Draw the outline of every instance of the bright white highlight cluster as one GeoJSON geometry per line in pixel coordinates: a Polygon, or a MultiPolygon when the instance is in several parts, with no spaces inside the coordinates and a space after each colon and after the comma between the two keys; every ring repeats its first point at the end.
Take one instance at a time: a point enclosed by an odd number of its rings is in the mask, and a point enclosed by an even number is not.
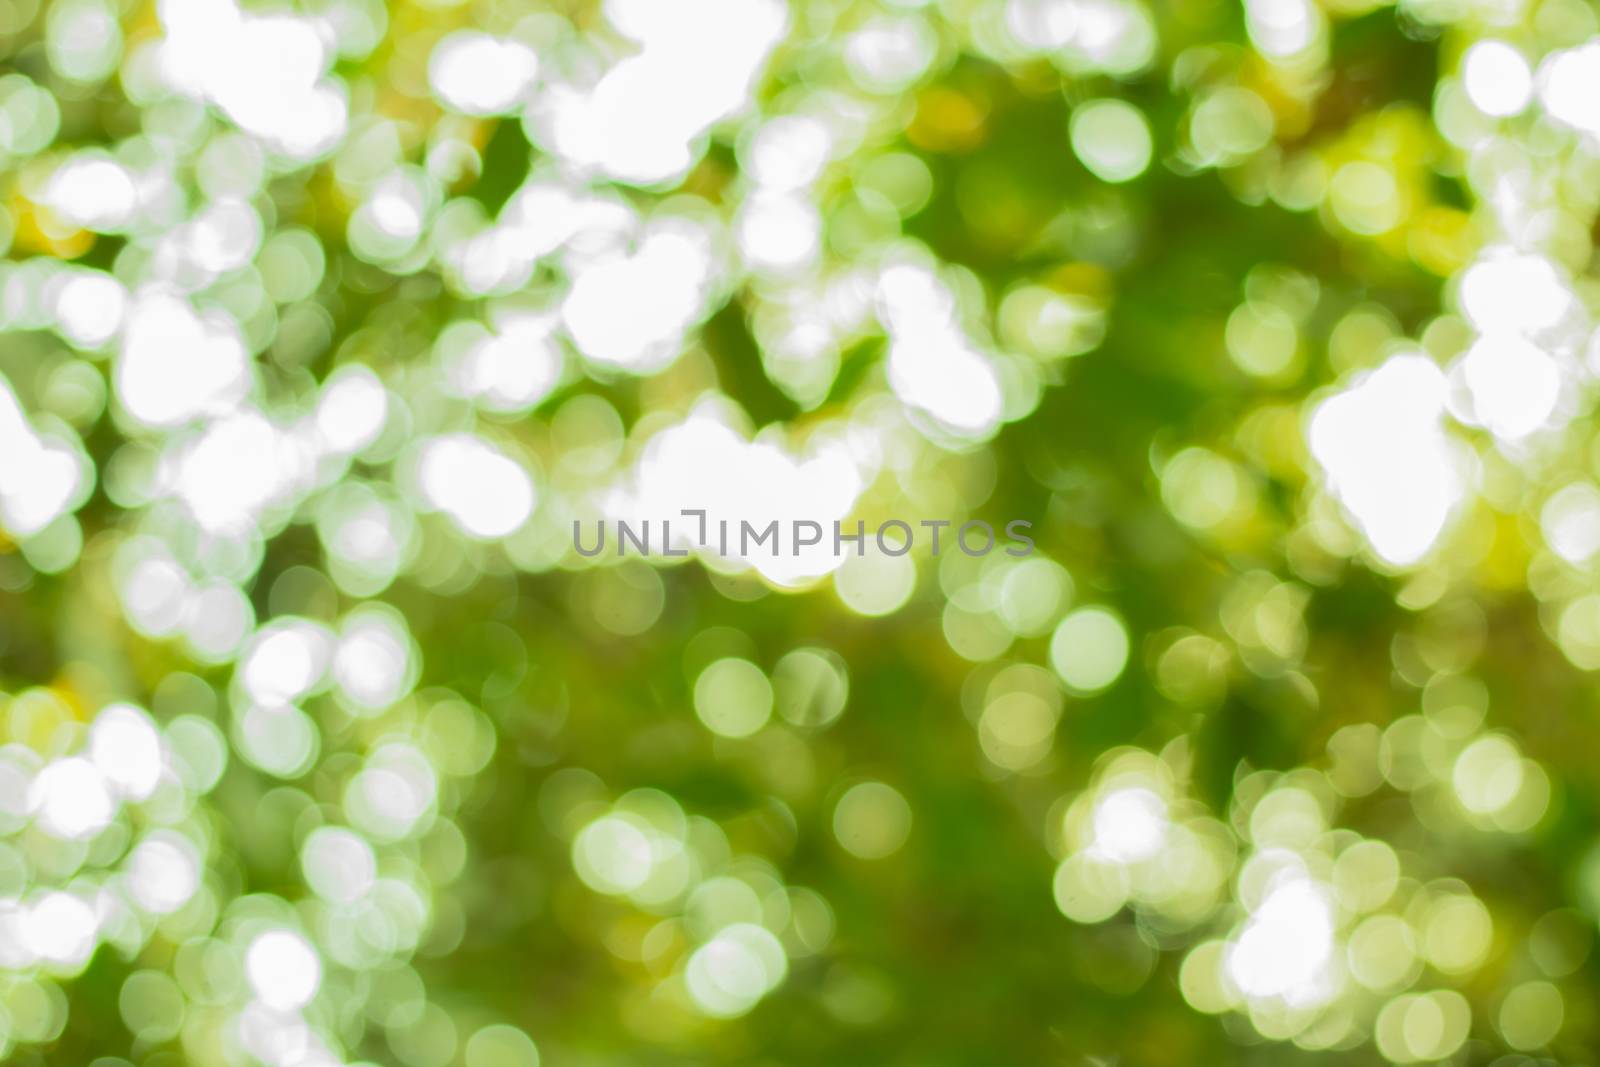
{"type": "Polygon", "coordinates": [[[447,36],[436,45],[429,62],[429,78],[432,88],[447,105],[466,114],[483,116],[503,112],[517,102],[538,71],[537,57],[531,48],[517,41],[502,40],[476,31],[461,31],[447,36]]]}
{"type": "Polygon", "coordinates": [[[711,263],[704,237],[693,227],[668,224],[650,230],[633,253],[619,247],[579,266],[562,307],[562,317],[574,343],[585,356],[598,363],[641,373],[657,371],[677,358],[683,333],[701,313],[711,263]]]}
{"type": "Polygon", "coordinates": [[[1145,786],[1131,786],[1107,792],[1094,806],[1092,818],[1093,834],[1090,852],[1097,857],[1118,863],[1133,863],[1149,858],[1158,852],[1165,843],[1169,825],[1167,801],[1159,793],[1145,786]]]}
{"type": "Polygon", "coordinates": [[[685,172],[693,159],[699,137],[714,123],[745,101],[752,81],[785,29],[787,15],[783,5],[772,0],[686,0],[670,5],[648,0],[611,0],[604,8],[613,27],[637,44],[639,50],[608,69],[593,86],[554,86],[541,116],[556,150],[571,161],[594,167],[616,180],[652,185],[685,172]],[[716,26],[716,34],[705,33],[707,26],[716,26]]]}
{"type": "Polygon", "coordinates": [[[418,462],[418,482],[423,496],[431,506],[449,516],[469,536],[485,539],[504,537],[522,525],[533,511],[536,499],[532,481],[523,466],[476,435],[454,434],[434,438],[421,444],[418,462]]]}
{"type": "MultiPolygon", "coordinates": [[[[80,974],[103,943],[135,952],[152,936],[155,921],[182,911],[200,891],[203,851],[184,826],[186,809],[213,781],[180,782],[181,767],[170,736],[143,709],[128,703],[112,703],[89,715],[78,746],[44,763],[23,743],[0,744],[0,819],[7,842],[0,844],[0,856],[14,864],[22,844],[40,858],[24,882],[0,894],[0,966],[14,982],[33,970],[60,980],[80,974]]],[[[13,728],[67,721],[73,712],[50,690],[35,689],[8,696],[8,722],[13,728]]],[[[15,1039],[13,1031],[0,1031],[0,1041],[15,1039]]]]}
{"type": "Polygon", "coordinates": [[[1333,992],[1326,973],[1334,951],[1333,911],[1326,891],[1293,865],[1279,874],[1225,953],[1225,971],[1243,995],[1252,998],[1281,998],[1292,1006],[1313,1003],[1333,992]]]}
{"type": "Polygon", "coordinates": [[[1497,334],[1484,337],[1475,343],[1459,363],[1459,370],[1472,399],[1472,417],[1502,439],[1512,441],[1525,437],[1546,425],[1555,411],[1562,390],[1563,378],[1559,363],[1542,349],[1514,334],[1497,334]]]}
{"type": "Polygon", "coordinates": [[[563,369],[563,354],[555,333],[556,323],[551,316],[508,312],[490,331],[475,323],[458,324],[446,330],[436,348],[457,393],[472,398],[486,410],[498,412],[523,412],[538,405],[558,383],[563,369]]]}
{"type": "Polygon", "coordinates": [[[258,631],[240,656],[236,680],[251,699],[261,704],[276,705],[297,701],[320,687],[332,656],[332,638],[325,626],[302,619],[280,618],[258,631]]]}
{"type": "Polygon", "coordinates": [[[1556,266],[1544,256],[1517,253],[1505,248],[1492,248],[1463,272],[1459,282],[1459,298],[1462,309],[1472,324],[1485,334],[1510,333],[1535,336],[1558,325],[1575,309],[1573,293],[1556,266]]]}
{"type": "Polygon", "coordinates": [[[1491,116],[1505,117],[1517,114],[1527,106],[1533,94],[1532,72],[1526,59],[1515,47],[1499,40],[1482,40],[1470,47],[1465,54],[1461,74],[1469,97],[1480,110],[1491,116]]]}
{"type": "Polygon", "coordinates": [[[177,911],[193,898],[200,885],[200,860],[193,845],[181,835],[168,831],[154,831],[132,849],[125,866],[130,892],[140,907],[151,914],[164,915],[177,911]]]}
{"type": "Polygon", "coordinates": [[[171,429],[202,416],[227,412],[244,396],[250,385],[247,356],[235,322],[224,316],[199,316],[184,298],[160,291],[142,292],[130,309],[115,370],[116,393],[127,412],[146,426],[171,429]]]}
{"type": "Polygon", "coordinates": [[[348,122],[346,91],[341,81],[326,74],[334,56],[312,22],[286,15],[246,15],[230,0],[162,0],[158,8],[165,33],[160,51],[161,71],[172,88],[210,101],[223,110],[239,127],[287,156],[306,161],[327,152],[343,136],[348,122]]]}
{"type": "Polygon", "coordinates": [[[125,167],[102,154],[83,153],[70,159],[52,174],[45,191],[45,203],[64,219],[84,228],[101,232],[116,232],[126,227],[133,217],[138,205],[138,193],[132,176],[125,167]]]}
{"type": "Polygon", "coordinates": [[[26,537],[39,532],[60,516],[81,506],[89,487],[86,465],[81,459],[75,441],[40,433],[32,426],[5,377],[0,374],[0,457],[0,525],[15,535],[26,537]]]}
{"type": "Polygon", "coordinates": [[[788,585],[804,583],[835,570],[843,560],[832,548],[833,521],[844,519],[864,488],[862,475],[844,442],[822,433],[798,456],[776,440],[746,440],[709,405],[649,439],[629,484],[610,496],[605,505],[613,517],[631,521],[652,518],[653,550],[660,550],[661,518],[669,521],[675,550],[695,550],[708,562],[725,561],[740,569],[751,566],[772,582],[788,585]],[[741,524],[748,521],[758,533],[776,519],[785,542],[779,554],[751,542],[746,553],[741,524]],[[797,519],[821,523],[825,532],[819,544],[801,548],[797,556],[788,545],[789,532],[797,519]],[[680,515],[684,508],[706,511],[704,532],[697,517],[680,515]],[[729,533],[724,541],[722,522],[729,533]]]}
{"type": "Polygon", "coordinates": [[[1416,563],[1434,544],[1465,490],[1456,451],[1444,428],[1445,376],[1433,363],[1420,355],[1397,355],[1314,408],[1308,434],[1312,454],[1327,475],[1329,488],[1347,509],[1380,558],[1393,565],[1416,563]]]}
{"type": "Polygon", "coordinates": [[[258,935],[250,944],[245,954],[245,974],[256,997],[266,1006],[277,1011],[293,1011],[303,1007],[316,995],[322,981],[322,965],[315,951],[302,935],[289,930],[271,930],[258,935]]]}
{"type": "Polygon", "coordinates": [[[82,349],[99,350],[112,341],[121,327],[127,303],[127,293],[122,284],[109,275],[98,270],[69,270],[58,275],[53,294],[53,310],[62,336],[72,344],[82,349]]]}
{"type": "Polygon", "coordinates": [[[29,806],[40,825],[53,835],[67,839],[80,839],[92,836],[108,824],[115,812],[115,801],[103,775],[92,761],[79,757],[58,760],[44,768],[34,780],[29,790],[29,806]]]}
{"type": "Polygon", "coordinates": [[[154,724],[146,712],[129,704],[112,704],[101,710],[90,729],[90,755],[97,769],[116,790],[131,800],[145,800],[155,790],[163,768],[162,743],[154,724]]]}
{"type": "Polygon", "coordinates": [[[332,663],[332,673],[343,695],[364,715],[383,710],[405,695],[415,680],[416,665],[409,635],[401,618],[385,608],[373,606],[358,609],[346,617],[332,663]]]}
{"type": "Polygon", "coordinates": [[[324,383],[314,415],[316,429],[325,447],[332,453],[355,453],[371,442],[382,429],[388,410],[388,395],[378,376],[367,367],[358,364],[344,367],[334,372],[324,383]]]}
{"type": "Polygon", "coordinates": [[[982,438],[992,432],[1001,421],[1003,401],[998,377],[990,359],[975,348],[957,321],[954,295],[925,267],[899,264],[884,271],[878,286],[879,312],[890,338],[888,361],[890,385],[907,406],[931,416],[940,428],[961,437],[982,438]]]}
{"type": "Polygon", "coordinates": [[[40,894],[28,909],[23,924],[23,933],[28,950],[42,962],[69,969],[79,967],[86,963],[96,944],[97,919],[91,906],[72,893],[56,891],[40,894]]]}
{"type": "Polygon", "coordinates": [[[1560,124],[1600,138],[1600,41],[1591,41],[1578,47],[1551,53],[1540,65],[1538,72],[1538,95],[1547,113],[1560,124]]]}
{"type": "Polygon", "coordinates": [[[1075,798],[1067,808],[1060,827],[1065,852],[1054,878],[1055,901],[1064,915],[1077,922],[1100,922],[1127,906],[1159,908],[1181,923],[1194,922],[1217,905],[1234,854],[1215,824],[1176,807],[1174,774],[1170,765],[1139,750],[1123,749],[1108,753],[1089,790],[1075,798]]]}
{"type": "Polygon", "coordinates": [[[175,449],[174,492],[204,530],[215,533],[240,533],[255,527],[268,509],[308,483],[314,457],[303,441],[279,429],[259,413],[246,409],[211,422],[200,434],[175,449]]]}

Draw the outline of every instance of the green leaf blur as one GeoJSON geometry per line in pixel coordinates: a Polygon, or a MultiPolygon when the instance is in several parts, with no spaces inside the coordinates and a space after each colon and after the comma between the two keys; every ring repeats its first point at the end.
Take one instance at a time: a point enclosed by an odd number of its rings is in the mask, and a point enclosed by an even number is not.
{"type": "Polygon", "coordinates": [[[1600,368],[1600,9],[1587,0],[566,0],[2,0],[0,38],[0,1062],[28,1067],[579,1067],[583,1065],[1580,1064],[1600,1045],[1600,771],[1600,444],[1592,417],[1600,368]],[[717,524],[772,521],[785,550],[716,546],[717,524]],[[652,554],[625,552],[617,522],[648,523],[652,554]],[[816,523],[820,545],[788,552],[796,521],[816,523]]]}

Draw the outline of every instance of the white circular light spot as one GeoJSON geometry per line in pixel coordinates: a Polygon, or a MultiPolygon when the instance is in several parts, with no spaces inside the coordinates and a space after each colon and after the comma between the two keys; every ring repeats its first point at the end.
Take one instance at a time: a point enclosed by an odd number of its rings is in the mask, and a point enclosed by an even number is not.
{"type": "Polygon", "coordinates": [[[125,865],[130,892],[135,902],[145,911],[159,915],[169,914],[184,906],[194,895],[200,884],[199,861],[191,842],[172,831],[156,831],[145,838],[134,848],[125,865]]]}
{"type": "Polygon", "coordinates": [[[1116,862],[1131,863],[1146,859],[1158,853],[1166,840],[1168,829],[1167,802],[1152,790],[1142,787],[1131,787],[1113,791],[1098,800],[1092,815],[1093,841],[1091,852],[1098,857],[1116,862]]]}
{"type": "Polygon", "coordinates": [[[515,105],[537,72],[538,62],[534,51],[520,42],[500,39],[474,31],[461,31],[448,35],[436,45],[429,59],[429,82],[434,91],[447,106],[466,114],[484,116],[500,113],[515,105]]]}
{"type": "Polygon", "coordinates": [[[246,976],[257,998],[268,1007],[280,1011],[294,1011],[309,1003],[319,989],[322,976],[322,962],[304,937],[294,932],[280,929],[259,934],[251,943],[245,955],[246,976]]]}
{"type": "Polygon", "coordinates": [[[94,950],[98,925],[94,910],[77,896],[66,892],[55,891],[43,894],[27,909],[26,918],[21,925],[23,935],[29,949],[37,957],[58,966],[71,967],[83,964],[94,950]]]}
{"type": "Polygon", "coordinates": [[[150,717],[140,709],[128,704],[112,704],[101,710],[90,729],[90,755],[96,767],[125,796],[138,800],[145,799],[154,791],[162,770],[162,751],[160,737],[150,717]]]}
{"type": "Polygon", "coordinates": [[[506,536],[522,526],[534,509],[535,497],[531,479],[519,464],[475,435],[462,433],[433,438],[423,445],[419,468],[421,490],[431,505],[448,515],[464,532],[475,538],[492,539],[506,536]]]}
{"type": "Polygon", "coordinates": [[[1532,96],[1533,88],[1532,72],[1526,59],[1520,51],[1503,41],[1485,40],[1476,43],[1467,51],[1462,64],[1462,78],[1469,98],[1484,114],[1499,117],[1515,115],[1526,107],[1532,96]]]}
{"type": "Polygon", "coordinates": [[[80,756],[57,761],[45,767],[32,782],[29,794],[29,807],[42,827],[59,838],[76,839],[92,836],[109,823],[114,813],[114,802],[103,775],[93,763],[80,756]]]}

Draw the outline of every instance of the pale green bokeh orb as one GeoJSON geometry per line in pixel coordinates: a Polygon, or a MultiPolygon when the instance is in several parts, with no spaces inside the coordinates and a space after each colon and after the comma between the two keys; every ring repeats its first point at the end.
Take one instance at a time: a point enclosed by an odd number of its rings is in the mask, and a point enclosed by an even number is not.
{"type": "Polygon", "coordinates": [[[1090,607],[1074,611],[1063,619],[1052,635],[1049,652],[1051,666],[1071,690],[1080,694],[1092,694],[1103,690],[1115,682],[1126,666],[1130,648],[1128,634],[1121,620],[1108,609],[1090,607]]]}
{"type": "Polygon", "coordinates": [[[1153,144],[1148,123],[1140,109],[1123,101],[1112,99],[1096,99],[1077,106],[1070,120],[1070,138],[1073,151],[1095,176],[1106,182],[1119,183],[1130,181],[1146,171],[1152,158],[1153,144]]]}

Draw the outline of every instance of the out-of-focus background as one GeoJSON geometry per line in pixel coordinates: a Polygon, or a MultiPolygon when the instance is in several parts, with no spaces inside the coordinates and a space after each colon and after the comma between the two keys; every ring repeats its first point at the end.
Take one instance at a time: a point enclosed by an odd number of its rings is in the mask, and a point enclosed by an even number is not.
{"type": "Polygon", "coordinates": [[[1595,222],[1600,200],[1600,12],[1576,0],[622,0],[522,3],[509,0],[3,0],[0,37],[0,1061],[61,1067],[751,1065],[1590,1063],[1598,1040],[1600,623],[1595,222]],[[689,506],[717,520],[1032,522],[1035,554],[718,555],[581,557],[571,525],[670,517],[689,506]]]}

